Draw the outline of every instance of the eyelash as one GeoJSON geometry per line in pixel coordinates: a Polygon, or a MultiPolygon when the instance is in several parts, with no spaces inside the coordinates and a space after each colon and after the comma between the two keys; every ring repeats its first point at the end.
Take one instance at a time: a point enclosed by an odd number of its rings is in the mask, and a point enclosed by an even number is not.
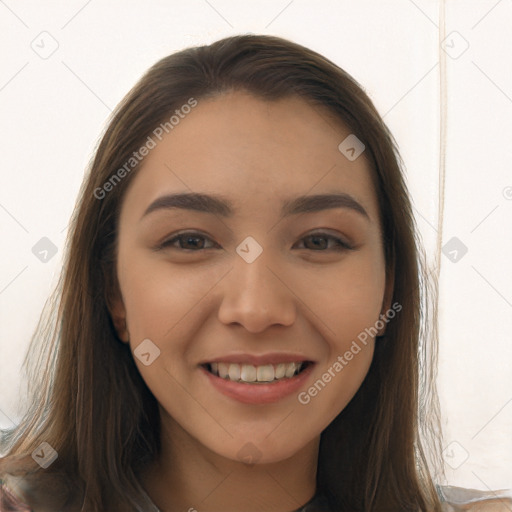
{"type": "MultiPolygon", "coordinates": [[[[183,249],[176,247],[170,247],[174,242],[181,240],[187,237],[201,238],[211,240],[208,236],[202,234],[197,232],[185,232],[165,241],[157,247],[157,250],[162,250],[168,248],[175,249],[190,253],[195,252],[199,252],[211,249],[212,248],[201,248],[197,250],[191,249],[183,249]]],[[[338,252],[347,251],[351,251],[355,249],[354,247],[343,240],[327,233],[321,232],[315,232],[303,237],[301,240],[312,237],[324,238],[336,241],[337,248],[315,250],[309,249],[314,252],[329,252],[333,251],[338,252]]]]}

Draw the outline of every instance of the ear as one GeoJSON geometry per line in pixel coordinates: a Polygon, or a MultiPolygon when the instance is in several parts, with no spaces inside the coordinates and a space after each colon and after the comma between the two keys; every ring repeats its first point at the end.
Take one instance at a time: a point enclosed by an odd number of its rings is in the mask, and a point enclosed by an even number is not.
{"type": "Polygon", "coordinates": [[[121,341],[128,343],[130,338],[126,319],[126,310],[123,302],[121,298],[116,298],[112,303],[109,308],[114,326],[118,336],[121,341]]]}
{"type": "MultiPolygon", "coordinates": [[[[386,285],[382,304],[381,313],[381,318],[385,319],[385,314],[391,307],[391,303],[393,295],[394,289],[395,271],[394,267],[386,274],[386,285]]],[[[377,336],[383,336],[385,333],[387,322],[385,322],[385,325],[381,328],[377,334],[377,336]]]]}
{"type": "Polygon", "coordinates": [[[110,294],[106,293],[106,304],[111,316],[112,322],[116,331],[117,335],[122,342],[128,343],[130,338],[127,324],[126,313],[126,309],[117,285],[114,292],[110,294]]]}
{"type": "Polygon", "coordinates": [[[104,298],[107,309],[110,314],[112,322],[119,340],[125,343],[128,343],[130,338],[127,324],[126,309],[122,297],[116,273],[111,264],[106,264],[102,266],[103,277],[105,285],[104,288],[104,298]]]}

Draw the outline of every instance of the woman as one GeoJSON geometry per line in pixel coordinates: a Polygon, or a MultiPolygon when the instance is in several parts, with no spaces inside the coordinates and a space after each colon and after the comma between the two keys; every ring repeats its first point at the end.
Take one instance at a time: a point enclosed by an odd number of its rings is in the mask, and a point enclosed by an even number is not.
{"type": "Polygon", "coordinates": [[[10,434],[7,453],[0,463],[5,502],[18,507],[4,510],[165,511],[429,511],[454,510],[432,479],[438,436],[425,451],[421,440],[436,429],[435,415],[418,417],[419,403],[436,411],[433,375],[423,364],[435,360],[433,347],[419,341],[429,333],[421,323],[428,305],[422,290],[429,284],[421,263],[411,206],[392,137],[362,88],[339,67],[313,51],[277,37],[246,35],[179,52],[157,62],[119,105],[97,149],[73,219],[66,262],[52,316],[46,317],[33,341],[42,347],[36,366],[49,369],[34,387],[34,402],[18,429],[10,434]]]}

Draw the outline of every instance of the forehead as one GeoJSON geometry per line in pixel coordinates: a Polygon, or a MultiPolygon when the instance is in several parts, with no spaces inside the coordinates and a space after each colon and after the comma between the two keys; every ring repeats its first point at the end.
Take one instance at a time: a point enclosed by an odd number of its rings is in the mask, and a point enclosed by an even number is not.
{"type": "Polygon", "coordinates": [[[324,109],[310,104],[298,97],[269,101],[258,98],[246,92],[229,92],[216,97],[202,100],[163,136],[144,159],[126,194],[125,203],[141,214],[148,204],[164,193],[175,192],[215,193],[233,199],[236,212],[252,214],[264,208],[269,210],[281,205],[281,201],[301,195],[340,192],[348,193],[364,206],[372,220],[377,222],[378,216],[377,203],[369,166],[363,154],[351,162],[337,147],[352,131],[335,119],[324,109]]]}

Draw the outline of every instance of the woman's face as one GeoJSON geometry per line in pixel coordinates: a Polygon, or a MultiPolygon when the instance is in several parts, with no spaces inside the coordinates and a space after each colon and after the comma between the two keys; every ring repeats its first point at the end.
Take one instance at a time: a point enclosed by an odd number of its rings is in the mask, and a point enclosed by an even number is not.
{"type": "Polygon", "coordinates": [[[121,297],[112,312],[121,337],[130,344],[138,370],[160,405],[163,421],[220,456],[247,462],[274,462],[290,457],[315,439],[350,401],[366,376],[374,351],[374,338],[364,330],[374,326],[385,309],[385,264],[379,224],[377,200],[364,154],[352,161],[337,148],[350,133],[320,110],[295,97],[269,103],[241,91],[202,101],[149,151],[126,193],[121,209],[117,268],[121,297]],[[171,197],[175,194],[203,194],[215,198],[199,202],[171,197]],[[311,201],[316,195],[343,194],[339,199],[311,201]]]}

